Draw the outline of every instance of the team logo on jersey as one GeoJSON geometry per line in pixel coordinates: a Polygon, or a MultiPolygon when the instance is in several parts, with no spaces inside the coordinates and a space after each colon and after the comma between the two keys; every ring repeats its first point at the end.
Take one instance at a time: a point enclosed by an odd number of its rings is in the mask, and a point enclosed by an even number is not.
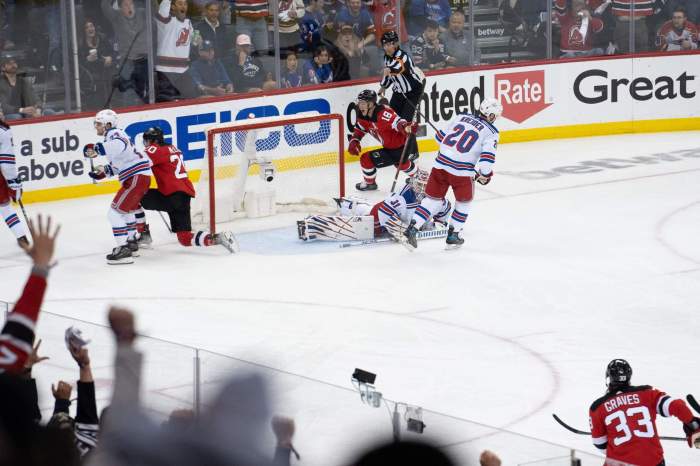
{"type": "Polygon", "coordinates": [[[503,116],[517,123],[521,123],[547,108],[552,103],[546,103],[545,98],[546,83],[544,70],[536,70],[534,71],[496,74],[494,78],[494,85],[496,96],[503,106],[503,116]]]}
{"type": "Polygon", "coordinates": [[[187,44],[189,39],[190,31],[188,28],[182,28],[180,31],[178,38],[176,42],[176,46],[182,46],[187,44]]]}

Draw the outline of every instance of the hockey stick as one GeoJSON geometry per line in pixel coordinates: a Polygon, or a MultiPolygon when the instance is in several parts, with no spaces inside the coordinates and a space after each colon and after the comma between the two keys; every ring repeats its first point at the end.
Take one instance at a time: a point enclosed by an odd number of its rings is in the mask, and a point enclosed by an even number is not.
{"type": "Polygon", "coordinates": [[[420,112],[418,106],[413,104],[410,100],[407,100],[407,101],[415,111],[417,115],[421,116],[426,123],[431,126],[431,127],[436,133],[440,132],[436,126],[429,120],[427,116],[420,112]]]}
{"type": "Polygon", "coordinates": [[[686,397],[687,401],[696,412],[700,413],[700,404],[692,394],[688,394],[686,397]]]}
{"type": "MultiPolygon", "coordinates": [[[[402,152],[393,181],[392,187],[390,192],[394,194],[398,178],[400,171],[405,159],[408,147],[411,140],[413,140],[416,144],[416,150],[417,148],[417,142],[414,134],[411,133],[407,139],[402,152]]],[[[426,84],[426,80],[423,80],[420,95],[422,96],[426,84]]],[[[411,126],[415,121],[417,112],[415,112],[411,121],[411,126]]],[[[408,99],[406,99],[409,103],[408,99]]]]}
{"type": "Polygon", "coordinates": [[[174,233],[173,232],[170,225],[163,215],[162,211],[158,210],[158,213],[163,222],[170,233],[174,233]]]}
{"type": "MultiPolygon", "coordinates": [[[[576,429],[570,426],[560,419],[556,414],[552,414],[553,417],[557,423],[558,423],[566,429],[576,434],[582,435],[586,435],[590,436],[592,432],[576,429]]],[[[660,441],[661,440],[682,441],[686,442],[688,440],[684,437],[664,436],[659,436],[660,441]]]]}
{"type": "MultiPolygon", "coordinates": [[[[121,74],[125,66],[128,59],[130,53],[137,39],[140,35],[143,29],[137,32],[129,47],[128,47],[127,51],[117,72],[117,76],[120,81],[121,79],[121,74]]],[[[109,103],[110,105],[114,92],[115,86],[112,84],[110,93],[107,100],[102,108],[109,108],[109,103]]]]}
{"type": "Polygon", "coordinates": [[[21,209],[25,222],[26,225],[29,225],[29,219],[22,201],[21,200],[21,199],[17,201],[21,209]]]}

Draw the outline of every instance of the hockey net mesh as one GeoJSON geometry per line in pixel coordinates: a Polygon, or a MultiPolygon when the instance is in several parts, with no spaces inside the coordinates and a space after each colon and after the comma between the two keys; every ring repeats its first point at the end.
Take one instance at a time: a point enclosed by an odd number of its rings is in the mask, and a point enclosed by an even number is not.
{"type": "Polygon", "coordinates": [[[332,198],[344,195],[345,175],[344,165],[343,118],[339,114],[316,115],[252,118],[213,127],[207,130],[207,146],[197,190],[197,199],[193,212],[193,221],[207,226],[215,232],[215,224],[246,217],[247,205],[256,197],[274,199],[274,211],[279,212],[291,211],[312,213],[325,212],[331,208],[332,198]]]}

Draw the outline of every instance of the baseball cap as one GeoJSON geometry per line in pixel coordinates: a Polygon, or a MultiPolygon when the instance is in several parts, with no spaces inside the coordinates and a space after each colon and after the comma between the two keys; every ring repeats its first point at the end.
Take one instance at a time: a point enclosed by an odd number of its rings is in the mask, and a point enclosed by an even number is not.
{"type": "Polygon", "coordinates": [[[237,37],[236,41],[236,45],[251,45],[251,41],[250,37],[246,34],[239,34],[237,37]]]}

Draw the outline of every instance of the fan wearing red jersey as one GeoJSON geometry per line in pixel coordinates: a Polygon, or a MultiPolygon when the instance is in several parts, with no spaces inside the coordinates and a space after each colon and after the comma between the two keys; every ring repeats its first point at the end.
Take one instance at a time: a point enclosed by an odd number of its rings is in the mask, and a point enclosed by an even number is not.
{"type": "Polygon", "coordinates": [[[374,91],[367,89],[359,93],[357,102],[358,116],[348,150],[351,155],[360,155],[361,149],[361,140],[368,132],[382,144],[381,149],[363,152],[360,158],[364,181],[356,184],[356,189],[362,191],[377,190],[376,177],[377,169],[391,165],[397,166],[410,177],[414,176],[417,170],[414,161],[419,154],[415,137],[409,137],[417,131],[417,125],[401,118],[388,106],[377,104],[377,95],[374,91]],[[405,144],[409,144],[404,161],[400,164],[405,144]]]}
{"type": "Polygon", "coordinates": [[[632,369],[628,362],[622,359],[615,359],[608,364],[606,372],[608,392],[592,404],[590,410],[590,420],[593,442],[596,447],[606,451],[607,464],[616,464],[623,463],[638,466],[665,466],[664,457],[655,422],[658,414],[664,417],[674,416],[682,422],[690,447],[700,440],[700,419],[694,416],[683,400],[672,398],[668,395],[648,385],[631,386],[632,369]]]}
{"type": "MultiPolygon", "coordinates": [[[[165,142],[163,132],[159,127],[151,127],[142,135],[146,154],[152,162],[152,171],[157,184],[157,189],[149,189],[142,199],[141,208],[148,210],[154,210],[167,212],[169,216],[171,229],[183,246],[203,246],[222,245],[231,252],[237,252],[238,246],[234,236],[229,232],[224,232],[213,234],[202,231],[192,231],[190,209],[191,200],[195,195],[195,191],[186,171],[181,151],[175,146],[165,142]]],[[[141,212],[136,214],[137,228],[140,234],[139,246],[149,247],[152,242],[149,226],[145,221],[145,214],[141,212]]]]}

